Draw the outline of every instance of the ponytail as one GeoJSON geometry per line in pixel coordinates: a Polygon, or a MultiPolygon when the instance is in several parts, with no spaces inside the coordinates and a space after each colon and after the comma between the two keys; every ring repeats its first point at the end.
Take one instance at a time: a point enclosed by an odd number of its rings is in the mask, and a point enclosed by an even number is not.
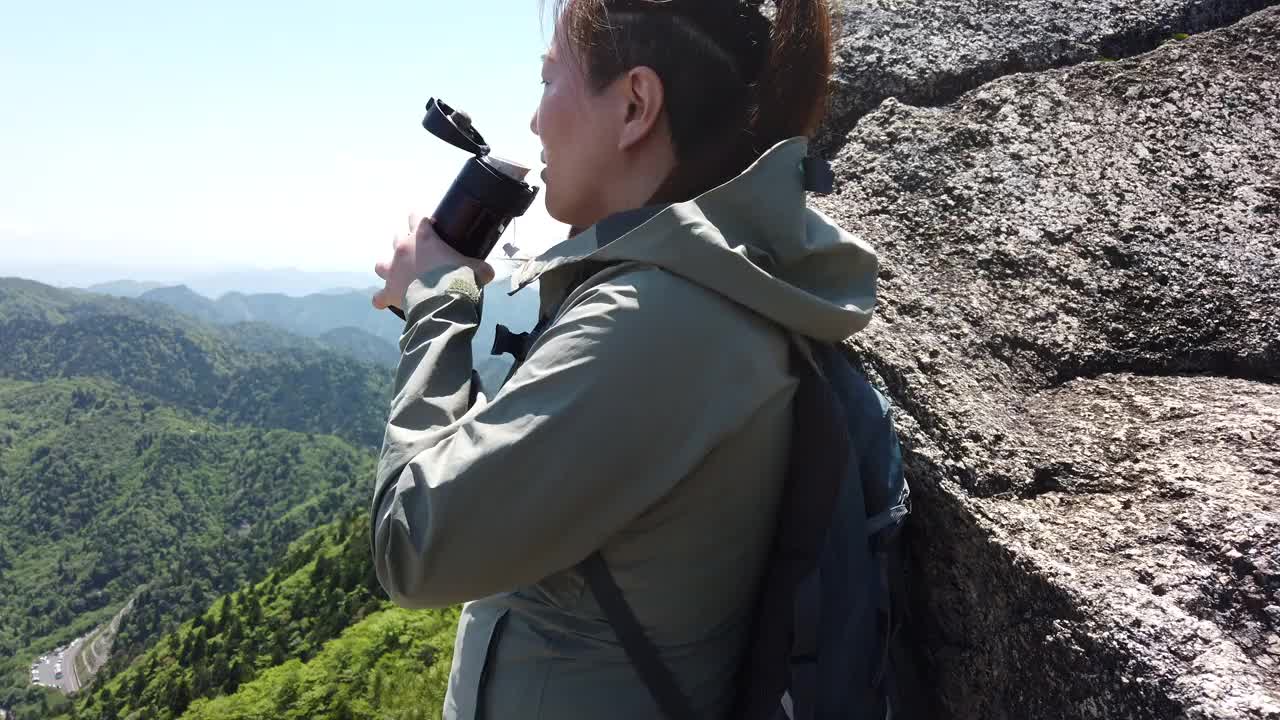
{"type": "Polygon", "coordinates": [[[812,136],[817,130],[825,116],[832,62],[831,20],[826,0],[776,0],[776,9],[771,35],[769,58],[757,84],[758,108],[751,130],[755,136],[767,139],[768,145],[796,135],[812,136]]]}
{"type": "Polygon", "coordinates": [[[667,115],[678,164],[673,174],[655,195],[651,202],[685,201],[735,176],[773,145],[794,136],[812,136],[824,119],[832,61],[831,19],[827,0],[775,0],[771,20],[762,9],[762,0],[556,0],[557,33],[564,33],[565,45],[586,69],[589,83],[598,92],[633,66],[651,67],[663,83],[667,115]]]}

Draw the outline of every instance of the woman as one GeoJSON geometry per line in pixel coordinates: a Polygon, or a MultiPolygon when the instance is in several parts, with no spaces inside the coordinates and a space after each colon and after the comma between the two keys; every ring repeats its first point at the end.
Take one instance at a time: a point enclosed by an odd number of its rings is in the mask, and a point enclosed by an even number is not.
{"type": "Polygon", "coordinates": [[[493,275],[487,265],[455,254],[422,222],[377,269],[387,284],[373,302],[404,307],[408,320],[372,506],[376,575],[393,600],[404,607],[442,606],[464,601],[444,714],[446,718],[654,718],[659,712],[576,566],[598,549],[638,618],[700,718],[725,718],[771,533],[789,448],[794,378],[788,368],[790,335],[838,342],[867,325],[874,300],[875,259],[870,249],[806,207],[802,161],[823,112],[832,45],[824,0],[779,0],[770,20],[757,4],[719,0],[563,0],[542,72],[545,91],[531,125],[544,147],[546,202],[551,216],[582,230],[523,268],[513,280],[520,287],[540,278],[542,320],[527,357],[491,400],[472,392],[470,341],[479,321],[479,286],[493,275]]]}

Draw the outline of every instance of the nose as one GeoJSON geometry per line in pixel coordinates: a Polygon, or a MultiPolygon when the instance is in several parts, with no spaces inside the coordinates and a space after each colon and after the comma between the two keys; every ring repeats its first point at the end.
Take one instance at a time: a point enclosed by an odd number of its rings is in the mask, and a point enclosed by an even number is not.
{"type": "Polygon", "coordinates": [[[530,128],[534,135],[539,135],[538,124],[538,113],[536,109],[532,115],[530,123],[530,128]]]}

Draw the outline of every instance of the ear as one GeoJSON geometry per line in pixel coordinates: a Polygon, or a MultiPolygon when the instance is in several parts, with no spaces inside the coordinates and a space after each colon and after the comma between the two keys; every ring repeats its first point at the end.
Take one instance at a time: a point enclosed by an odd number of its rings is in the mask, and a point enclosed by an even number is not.
{"type": "Polygon", "coordinates": [[[623,115],[618,149],[624,151],[632,148],[649,137],[658,126],[665,108],[664,88],[656,72],[647,66],[638,66],[626,72],[619,80],[619,88],[624,102],[623,115]]]}

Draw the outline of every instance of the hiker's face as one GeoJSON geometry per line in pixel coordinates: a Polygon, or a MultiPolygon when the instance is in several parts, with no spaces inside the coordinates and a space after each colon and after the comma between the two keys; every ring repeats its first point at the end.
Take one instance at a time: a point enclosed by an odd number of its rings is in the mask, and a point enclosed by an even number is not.
{"type": "Polygon", "coordinates": [[[612,192],[619,173],[625,171],[625,160],[619,147],[620,136],[618,98],[609,88],[597,93],[590,89],[585,71],[576,58],[555,40],[542,64],[543,95],[531,122],[531,130],[542,140],[546,205],[549,215],[561,222],[584,229],[611,213],[612,192]]]}

